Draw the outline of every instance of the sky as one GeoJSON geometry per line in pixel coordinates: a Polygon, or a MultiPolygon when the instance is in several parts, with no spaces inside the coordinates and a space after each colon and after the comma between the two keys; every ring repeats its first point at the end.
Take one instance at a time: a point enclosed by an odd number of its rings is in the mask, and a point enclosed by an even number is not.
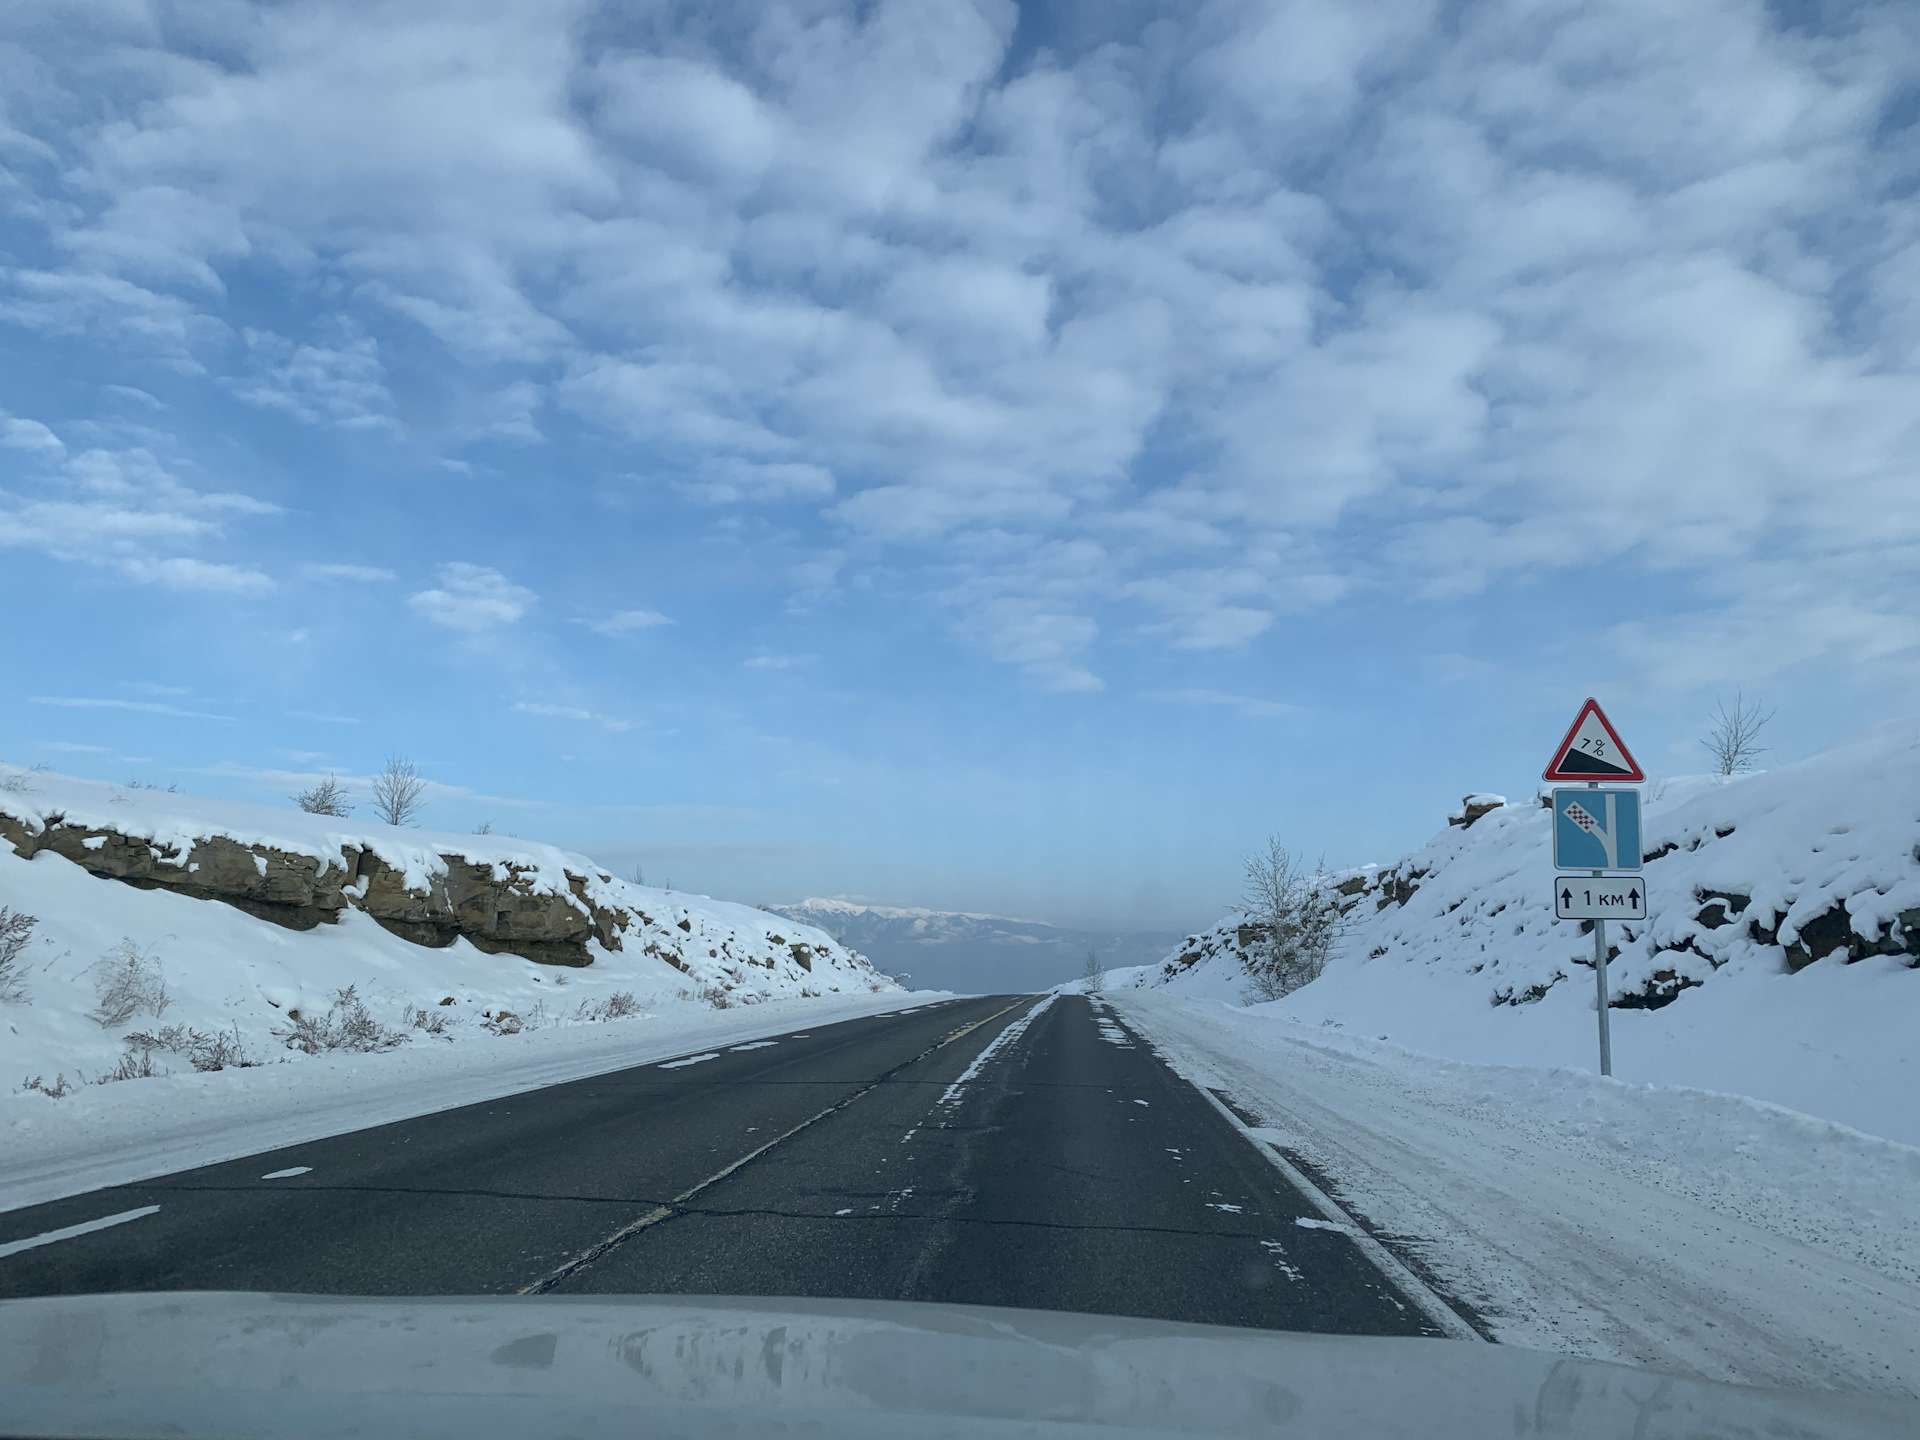
{"type": "Polygon", "coordinates": [[[1767,765],[1920,709],[1920,7],[1691,0],[1254,3],[585,3],[11,0],[0,41],[0,758],[274,804],[330,772],[357,793],[388,755],[409,756],[431,783],[425,824],[547,839],[677,887],[756,903],[818,894],[1108,926],[1194,927],[1233,903],[1242,858],[1269,836],[1336,866],[1389,860],[1427,838],[1468,791],[1526,797],[1583,697],[1598,696],[1650,773],[1698,772],[1710,711],[1739,692],[1769,709],[1767,765]]]}

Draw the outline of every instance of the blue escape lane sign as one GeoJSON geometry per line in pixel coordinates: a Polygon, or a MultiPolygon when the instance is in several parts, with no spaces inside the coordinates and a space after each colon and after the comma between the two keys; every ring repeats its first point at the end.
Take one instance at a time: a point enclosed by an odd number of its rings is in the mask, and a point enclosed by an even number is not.
{"type": "Polygon", "coordinates": [[[1563,870],[1641,871],[1642,855],[1639,792],[1632,788],[1557,788],[1552,791],[1554,867],[1563,870]]]}

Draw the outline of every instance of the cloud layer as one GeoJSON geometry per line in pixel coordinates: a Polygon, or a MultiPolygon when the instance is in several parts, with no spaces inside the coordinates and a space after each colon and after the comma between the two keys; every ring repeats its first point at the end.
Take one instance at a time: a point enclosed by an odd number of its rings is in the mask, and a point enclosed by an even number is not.
{"type": "MultiPolygon", "coordinates": [[[[645,474],[713,507],[801,517],[843,571],[908,562],[962,644],[1063,690],[1098,690],[1103,638],[1202,652],[1241,648],[1284,617],[1392,593],[1440,604],[1501,582],[1622,564],[1686,581],[1694,614],[1653,634],[1626,616],[1614,638],[1661,676],[1747,675],[1817,656],[1912,657],[1920,517],[1920,245],[1916,245],[1916,11],[1868,4],[1790,26],[1749,0],[1612,4],[1224,0],[1166,11],[906,0],[715,7],[312,3],[170,12],[72,1],[28,10],[0,70],[13,259],[0,269],[0,319],[28,332],[135,348],[205,374],[231,397],[313,427],[401,438],[421,375],[453,389],[426,444],[528,443],[585,424],[645,474]],[[294,295],[293,309],[260,310],[262,289],[294,295]]],[[[46,425],[15,417],[6,442],[59,492],[12,495],[0,539],[160,585],[244,591],[272,584],[255,563],[198,556],[245,501],[191,493],[133,452],[71,454],[46,425]]],[[[523,618],[535,597],[493,569],[459,562],[407,602],[430,622],[475,633],[523,618]]],[[[660,623],[634,609],[593,624],[612,634],[660,623]]]]}

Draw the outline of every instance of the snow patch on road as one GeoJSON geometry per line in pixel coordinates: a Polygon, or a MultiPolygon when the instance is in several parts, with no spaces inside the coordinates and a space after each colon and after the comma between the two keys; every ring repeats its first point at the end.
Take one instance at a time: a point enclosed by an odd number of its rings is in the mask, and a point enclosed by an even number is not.
{"type": "Polygon", "coordinates": [[[984,1048],[942,1094],[936,1104],[941,1107],[956,1105],[964,1095],[966,1088],[988,1063],[1004,1049],[1017,1041],[1037,1016],[1058,997],[1050,992],[1024,1015],[1007,1026],[984,1048]]]}

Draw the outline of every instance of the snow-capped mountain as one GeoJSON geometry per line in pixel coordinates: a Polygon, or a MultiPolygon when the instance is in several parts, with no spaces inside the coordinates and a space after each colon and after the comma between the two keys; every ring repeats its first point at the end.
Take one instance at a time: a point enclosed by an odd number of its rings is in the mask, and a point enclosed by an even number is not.
{"type": "Polygon", "coordinates": [[[836,899],[810,898],[792,904],[766,905],[761,908],[823,931],[890,974],[907,974],[910,986],[981,993],[1031,991],[1079,977],[1090,949],[1110,968],[1138,966],[1161,958],[1181,937],[1172,931],[1084,930],[1001,916],[860,904],[836,899]]]}

